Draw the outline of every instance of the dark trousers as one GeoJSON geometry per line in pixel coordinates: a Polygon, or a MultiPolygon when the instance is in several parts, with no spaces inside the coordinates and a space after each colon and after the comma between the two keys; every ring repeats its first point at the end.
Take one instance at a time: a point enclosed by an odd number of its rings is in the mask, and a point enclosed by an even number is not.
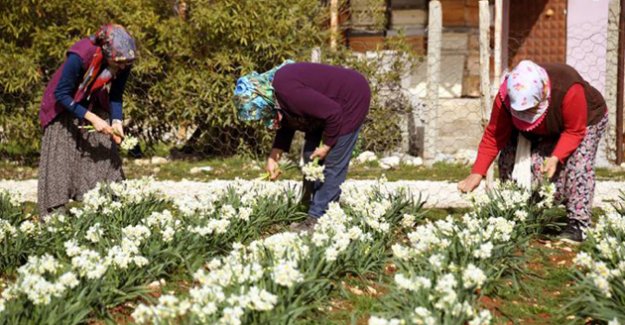
{"type": "MultiPolygon", "coordinates": [[[[324,161],[320,162],[325,166],[324,171],[325,182],[311,182],[304,179],[303,184],[303,195],[302,202],[309,205],[308,214],[313,217],[321,217],[327,209],[330,202],[338,201],[341,193],[340,187],[346,178],[351,157],[358,138],[359,128],[353,132],[339,137],[338,141],[335,145],[329,152],[324,161]]],[[[319,145],[322,137],[322,132],[310,132],[306,136],[303,153],[304,162],[307,163],[311,161],[310,156],[319,145]]]]}

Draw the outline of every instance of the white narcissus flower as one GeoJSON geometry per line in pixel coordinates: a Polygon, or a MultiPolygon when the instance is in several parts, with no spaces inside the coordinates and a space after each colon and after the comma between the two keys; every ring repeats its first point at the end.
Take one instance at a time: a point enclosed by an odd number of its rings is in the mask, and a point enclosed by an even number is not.
{"type": "Polygon", "coordinates": [[[486,282],[487,278],[484,272],[479,268],[472,264],[469,264],[463,273],[462,278],[464,285],[465,289],[474,288],[474,287],[479,289],[486,282]]]}
{"type": "Polygon", "coordinates": [[[146,266],[149,262],[150,261],[146,258],[142,256],[136,256],[133,258],[133,262],[134,262],[136,266],[141,267],[146,266]]]}
{"type": "Polygon", "coordinates": [[[93,243],[98,243],[104,235],[104,231],[101,227],[100,223],[96,223],[88,229],[86,234],[85,237],[86,239],[93,243]]]}
{"type": "Polygon", "coordinates": [[[468,325],[487,325],[491,324],[492,320],[492,316],[489,310],[482,310],[477,316],[470,321],[469,320],[468,325]]]}
{"type": "Polygon", "coordinates": [[[337,260],[339,252],[335,247],[328,247],[325,251],[325,258],[328,262],[332,262],[337,260]]]}
{"type": "Polygon", "coordinates": [[[77,241],[72,239],[64,243],[64,248],[65,246],[67,256],[69,257],[73,257],[79,255],[81,252],[81,248],[78,246],[77,241]]]}
{"type": "Polygon", "coordinates": [[[125,150],[126,151],[132,150],[138,143],[138,139],[132,136],[126,135],[120,145],[121,149],[125,150]]]}
{"type": "Polygon", "coordinates": [[[323,182],[325,181],[325,177],[323,171],[324,173],[325,166],[319,164],[317,160],[313,160],[302,167],[302,173],[304,174],[305,178],[307,181],[316,182],[316,181],[323,182]]]}
{"type": "Polygon", "coordinates": [[[426,308],[422,307],[416,307],[414,311],[413,322],[413,323],[417,324],[428,325],[436,325],[437,323],[433,316],[432,315],[431,311],[426,308]]]}
{"type": "Polygon", "coordinates": [[[277,284],[287,287],[291,287],[295,284],[303,281],[303,275],[297,270],[296,265],[294,261],[290,261],[280,260],[273,268],[272,277],[277,284]]]}
{"type": "Polygon", "coordinates": [[[173,239],[176,232],[174,229],[174,228],[167,226],[162,232],[162,237],[164,242],[171,242],[173,239]]]}
{"type": "Polygon", "coordinates": [[[242,207],[244,208],[240,208],[238,212],[238,218],[241,220],[245,221],[249,221],[251,215],[253,211],[253,209],[248,207],[242,207]]]}
{"type": "Polygon", "coordinates": [[[476,258],[481,259],[486,259],[491,257],[493,248],[494,248],[493,244],[490,242],[486,242],[473,252],[473,256],[476,258]]]}
{"type": "Polygon", "coordinates": [[[387,319],[374,316],[371,316],[368,321],[368,325],[399,325],[404,323],[401,320],[397,319],[387,319]]]}
{"type": "Polygon", "coordinates": [[[590,277],[592,280],[594,285],[602,292],[605,297],[610,298],[612,297],[610,284],[607,278],[599,275],[597,274],[591,274],[590,277]]]}
{"type": "Polygon", "coordinates": [[[442,269],[443,267],[443,263],[445,262],[445,258],[443,255],[439,254],[435,254],[431,256],[430,257],[428,260],[433,269],[437,271],[442,269]]]}
{"type": "Polygon", "coordinates": [[[77,286],[80,282],[76,276],[73,272],[67,272],[65,273],[59,277],[59,283],[68,288],[73,288],[77,286]]]}
{"type": "Polygon", "coordinates": [[[81,209],[74,207],[69,210],[69,212],[76,218],[81,218],[84,213],[85,212],[81,209]]]}
{"type": "Polygon", "coordinates": [[[131,241],[135,242],[135,245],[139,245],[152,234],[149,228],[140,224],[135,226],[128,226],[122,229],[122,233],[124,237],[131,241]]]}
{"type": "Polygon", "coordinates": [[[28,220],[26,220],[20,225],[19,230],[23,233],[27,235],[31,235],[35,233],[37,229],[37,226],[32,221],[28,220]]]}
{"type": "Polygon", "coordinates": [[[522,222],[525,221],[528,217],[528,212],[524,210],[516,210],[514,214],[517,219],[522,222]]]}
{"type": "Polygon", "coordinates": [[[395,258],[405,261],[411,258],[411,249],[408,247],[399,244],[395,244],[391,247],[392,251],[395,258]]]}
{"type": "Polygon", "coordinates": [[[404,214],[401,222],[402,226],[408,228],[408,227],[412,227],[415,223],[416,221],[416,217],[412,215],[408,214],[404,214]]]}
{"type": "Polygon", "coordinates": [[[278,297],[263,289],[259,289],[259,288],[255,286],[250,288],[248,295],[253,309],[260,311],[268,311],[272,310],[278,301],[278,297]]]}
{"type": "Polygon", "coordinates": [[[179,300],[176,296],[166,294],[161,296],[156,306],[147,306],[142,304],[138,306],[132,314],[134,321],[140,324],[149,323],[169,323],[177,318],[186,314],[191,307],[191,304],[186,300],[179,300]]]}
{"type": "Polygon", "coordinates": [[[74,256],[71,260],[71,264],[81,277],[85,277],[89,279],[98,279],[102,277],[106,272],[108,268],[108,262],[101,257],[99,253],[91,250],[85,249],[80,249],[80,252],[74,256]]]}
{"type": "Polygon", "coordinates": [[[588,253],[584,252],[579,252],[576,256],[573,261],[575,264],[581,267],[586,269],[590,269],[592,268],[594,263],[592,258],[588,253]]]}
{"type": "Polygon", "coordinates": [[[220,324],[229,325],[241,325],[242,323],[240,319],[241,316],[243,316],[244,312],[242,308],[240,307],[228,307],[223,310],[223,314],[222,318],[218,319],[220,324]]]}
{"type": "Polygon", "coordinates": [[[2,242],[5,238],[14,237],[17,235],[17,231],[15,227],[14,227],[7,221],[0,218],[0,242],[2,242]]]}
{"type": "Polygon", "coordinates": [[[417,276],[413,278],[406,277],[403,273],[397,273],[394,278],[395,283],[401,288],[408,290],[417,292],[423,289],[430,289],[432,284],[430,279],[422,276],[417,276]]]}

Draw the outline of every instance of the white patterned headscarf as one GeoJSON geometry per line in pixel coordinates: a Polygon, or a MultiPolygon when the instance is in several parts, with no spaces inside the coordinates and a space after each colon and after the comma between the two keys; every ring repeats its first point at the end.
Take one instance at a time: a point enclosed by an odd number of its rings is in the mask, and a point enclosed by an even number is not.
{"type": "Polygon", "coordinates": [[[550,92],[550,82],[546,70],[530,60],[523,60],[509,73],[506,86],[507,90],[507,94],[510,101],[510,111],[515,120],[515,126],[524,131],[528,131],[536,127],[542,121],[549,106],[550,92]]]}

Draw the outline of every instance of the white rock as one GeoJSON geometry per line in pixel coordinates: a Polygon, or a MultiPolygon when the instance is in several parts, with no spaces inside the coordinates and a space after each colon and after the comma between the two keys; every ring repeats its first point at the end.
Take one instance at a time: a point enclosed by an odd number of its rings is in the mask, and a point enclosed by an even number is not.
{"type": "Polygon", "coordinates": [[[623,163],[621,163],[620,167],[623,168],[625,168],[625,162],[623,163]]]}
{"type": "Polygon", "coordinates": [[[375,153],[371,151],[364,151],[356,157],[356,161],[361,164],[368,162],[375,161],[377,161],[377,157],[375,153]]]}
{"type": "Polygon", "coordinates": [[[380,165],[383,169],[387,169],[396,168],[400,165],[401,159],[400,157],[396,156],[388,156],[390,157],[385,157],[381,159],[380,160],[380,165]]]}
{"type": "Polygon", "coordinates": [[[455,160],[460,163],[469,164],[474,162],[477,156],[477,152],[476,150],[464,149],[460,149],[455,155],[455,160]]]}
{"type": "Polygon", "coordinates": [[[161,157],[156,156],[151,158],[150,163],[155,165],[164,164],[168,162],[167,158],[161,157]]]}
{"type": "Polygon", "coordinates": [[[151,164],[149,159],[135,159],[134,162],[135,165],[139,166],[143,166],[151,164]]]}
{"type": "Polygon", "coordinates": [[[423,159],[420,157],[411,157],[403,160],[404,164],[408,165],[409,166],[419,166],[423,165],[423,159]]]}
{"type": "Polygon", "coordinates": [[[442,153],[437,153],[435,157],[434,162],[451,162],[455,159],[450,155],[442,153]]]}
{"type": "Polygon", "coordinates": [[[209,166],[204,166],[202,167],[194,167],[190,169],[190,173],[193,174],[197,174],[203,172],[211,172],[213,169],[213,167],[209,166]]]}

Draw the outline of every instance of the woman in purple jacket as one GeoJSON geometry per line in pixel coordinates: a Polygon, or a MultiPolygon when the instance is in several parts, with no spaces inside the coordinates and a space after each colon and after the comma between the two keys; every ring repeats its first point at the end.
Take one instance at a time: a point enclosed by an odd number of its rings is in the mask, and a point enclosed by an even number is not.
{"type": "Polygon", "coordinates": [[[371,95],[368,82],[364,76],[353,70],[328,65],[309,63],[294,63],[288,62],[262,74],[254,72],[239,79],[235,91],[235,100],[240,120],[262,120],[267,127],[277,130],[272,149],[267,161],[266,169],[273,181],[281,174],[277,164],[284,151],[288,152],[296,129],[305,132],[304,157],[306,163],[317,157],[324,165],[324,182],[309,182],[304,179],[304,193],[310,193],[311,197],[303,199],[309,202],[308,218],[292,228],[296,230],[309,230],[313,228],[319,217],[324,214],[330,202],[338,200],[341,192],[340,185],[345,181],[351,156],[361,128],[369,109],[371,95]]]}
{"type": "Polygon", "coordinates": [[[122,119],[122,96],[127,78],[130,72],[130,66],[136,57],[135,41],[122,26],[110,24],[101,27],[95,35],[78,41],[68,50],[65,62],[54,74],[45,91],[39,113],[43,134],[39,169],[38,192],[39,215],[43,216],[63,206],[71,199],[80,200],[83,194],[93,188],[101,181],[118,181],[124,178],[121,159],[115,145],[120,143],[123,136],[122,119]],[[98,133],[91,133],[83,129],[84,119],[88,121],[98,133]]]}

